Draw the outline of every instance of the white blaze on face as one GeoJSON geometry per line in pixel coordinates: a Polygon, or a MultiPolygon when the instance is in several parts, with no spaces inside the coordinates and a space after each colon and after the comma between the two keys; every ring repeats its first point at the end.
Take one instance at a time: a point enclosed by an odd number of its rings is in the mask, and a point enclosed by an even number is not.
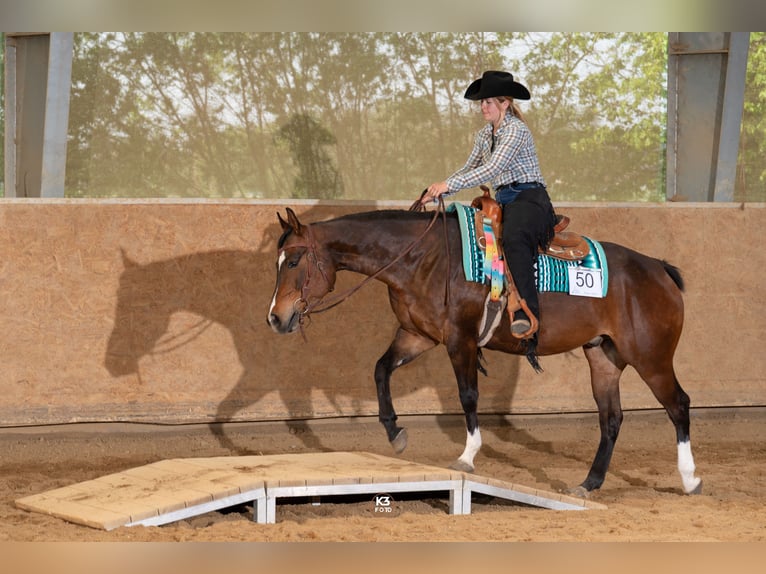
{"type": "MultiPolygon", "coordinates": [[[[277,275],[278,277],[280,272],[283,264],[286,259],[285,251],[284,251],[279,254],[277,265],[277,275]]],[[[269,310],[269,317],[270,317],[276,304],[277,289],[275,286],[275,290],[269,310]]]]}

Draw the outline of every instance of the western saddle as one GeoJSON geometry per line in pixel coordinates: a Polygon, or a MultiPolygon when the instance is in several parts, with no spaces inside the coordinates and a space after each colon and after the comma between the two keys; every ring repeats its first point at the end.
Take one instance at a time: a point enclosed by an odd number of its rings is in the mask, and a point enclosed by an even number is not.
{"type": "MultiPolygon", "coordinates": [[[[566,229],[570,221],[569,217],[562,215],[557,215],[557,221],[554,230],[555,234],[547,250],[539,252],[556,258],[571,261],[581,260],[589,254],[590,250],[588,243],[581,235],[566,229]]],[[[502,254],[502,210],[495,199],[491,197],[489,188],[482,185],[483,194],[472,201],[471,206],[477,209],[475,216],[476,220],[477,240],[481,249],[485,249],[486,243],[483,221],[485,217],[490,220],[493,233],[495,235],[499,253],[502,254]]],[[[505,273],[508,299],[506,309],[512,323],[514,312],[522,308],[529,318],[531,326],[529,330],[517,337],[524,339],[531,337],[539,329],[539,321],[530,311],[525,300],[521,298],[516,288],[509,269],[505,265],[505,273]]]]}

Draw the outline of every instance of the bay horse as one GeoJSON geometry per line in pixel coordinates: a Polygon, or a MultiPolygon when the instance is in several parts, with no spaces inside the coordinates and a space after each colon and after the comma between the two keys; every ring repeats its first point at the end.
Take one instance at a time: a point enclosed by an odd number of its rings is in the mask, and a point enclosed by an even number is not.
{"type": "MultiPolygon", "coordinates": [[[[432,213],[401,210],[384,210],[352,214],[305,225],[289,207],[284,218],[277,213],[283,232],[278,242],[276,284],[266,320],[275,333],[284,334],[301,330],[305,317],[340,303],[343,293],[331,304],[324,299],[333,289],[338,271],[350,270],[387,284],[390,304],[399,324],[394,339],[375,365],[374,374],[379,406],[379,418],[396,453],[406,449],[407,433],[398,424],[389,384],[393,371],[439,344],[445,344],[457,381],[460,402],[465,416],[467,435],[464,451],[450,467],[472,473],[481,442],[477,413],[478,371],[482,368],[478,328],[489,286],[466,280],[460,263],[461,243],[458,220],[454,214],[445,215],[444,232],[434,224],[432,213]]],[[[610,270],[607,296],[599,298],[540,292],[540,321],[536,351],[539,356],[559,354],[581,347],[590,366],[592,391],[598,409],[600,440],[586,480],[569,492],[584,497],[603,486],[623,418],[619,387],[621,373],[631,364],[666,411],[676,430],[678,468],[685,494],[701,493],[701,479],[697,477],[690,442],[689,398],[674,375],[673,359],[684,321],[681,271],[670,264],[614,243],[601,242],[610,270]]],[[[526,354],[526,345],[512,335],[506,312],[485,348],[519,355],[526,354]]]]}

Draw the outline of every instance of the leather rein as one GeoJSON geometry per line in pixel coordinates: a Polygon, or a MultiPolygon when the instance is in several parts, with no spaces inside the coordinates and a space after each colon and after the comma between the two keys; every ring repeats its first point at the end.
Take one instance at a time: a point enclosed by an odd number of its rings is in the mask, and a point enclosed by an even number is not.
{"type": "MultiPolygon", "coordinates": [[[[320,298],[313,303],[309,302],[309,289],[313,276],[312,269],[319,273],[328,287],[328,292],[332,292],[334,288],[326,274],[322,262],[317,255],[317,243],[310,225],[305,226],[306,242],[293,244],[281,250],[304,247],[308,250],[307,259],[309,263],[301,290],[301,296],[293,302],[294,310],[298,313],[301,333],[305,340],[305,334],[303,330],[305,318],[310,318],[311,313],[320,313],[330,310],[346,300],[370,281],[378,277],[408,254],[427,234],[441,214],[443,222],[444,235],[448,258],[448,265],[445,289],[445,306],[449,301],[449,278],[450,274],[449,249],[446,220],[446,211],[442,197],[440,195],[438,206],[424,231],[410,243],[406,249],[399,254],[391,261],[367,277],[358,284],[335,296],[328,301],[320,298]]],[[[421,211],[425,209],[420,200],[428,190],[424,190],[419,198],[410,206],[409,211],[421,211]]]]}

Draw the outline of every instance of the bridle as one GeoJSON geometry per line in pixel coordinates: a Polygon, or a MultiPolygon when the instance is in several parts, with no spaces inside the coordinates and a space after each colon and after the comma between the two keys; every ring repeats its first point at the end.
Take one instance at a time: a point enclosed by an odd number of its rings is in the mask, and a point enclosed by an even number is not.
{"type": "Polygon", "coordinates": [[[328,292],[334,291],[334,281],[330,281],[325,271],[323,262],[319,259],[318,254],[317,243],[311,225],[304,226],[305,241],[294,243],[286,247],[281,248],[279,252],[281,254],[289,249],[300,248],[304,248],[307,250],[306,257],[307,262],[305,278],[301,288],[300,297],[293,302],[293,307],[300,317],[300,323],[302,327],[304,318],[309,316],[313,312],[320,312],[327,309],[316,309],[322,302],[323,298],[316,298],[314,303],[309,302],[311,284],[316,272],[323,279],[327,287],[328,292]]]}
{"type": "MultiPolygon", "coordinates": [[[[313,313],[321,313],[329,310],[343,302],[369,282],[378,277],[408,254],[427,234],[441,214],[443,220],[445,243],[448,256],[448,266],[445,290],[445,306],[449,300],[449,248],[447,240],[446,213],[443,198],[439,197],[438,206],[424,231],[409,244],[407,248],[400,253],[391,261],[364,279],[358,284],[341,293],[337,294],[327,301],[322,298],[315,298],[314,302],[309,301],[309,292],[312,280],[316,275],[321,276],[328,288],[328,293],[334,292],[334,281],[330,281],[325,271],[323,263],[318,256],[318,246],[311,225],[304,226],[305,241],[292,244],[280,249],[279,254],[283,253],[288,249],[303,248],[307,250],[306,258],[307,262],[306,272],[300,295],[293,303],[293,307],[299,318],[299,324],[302,336],[305,340],[304,321],[313,313]]],[[[410,206],[409,211],[422,211],[424,207],[419,198],[410,206]]],[[[420,198],[426,193],[425,189],[420,198]]]]}

